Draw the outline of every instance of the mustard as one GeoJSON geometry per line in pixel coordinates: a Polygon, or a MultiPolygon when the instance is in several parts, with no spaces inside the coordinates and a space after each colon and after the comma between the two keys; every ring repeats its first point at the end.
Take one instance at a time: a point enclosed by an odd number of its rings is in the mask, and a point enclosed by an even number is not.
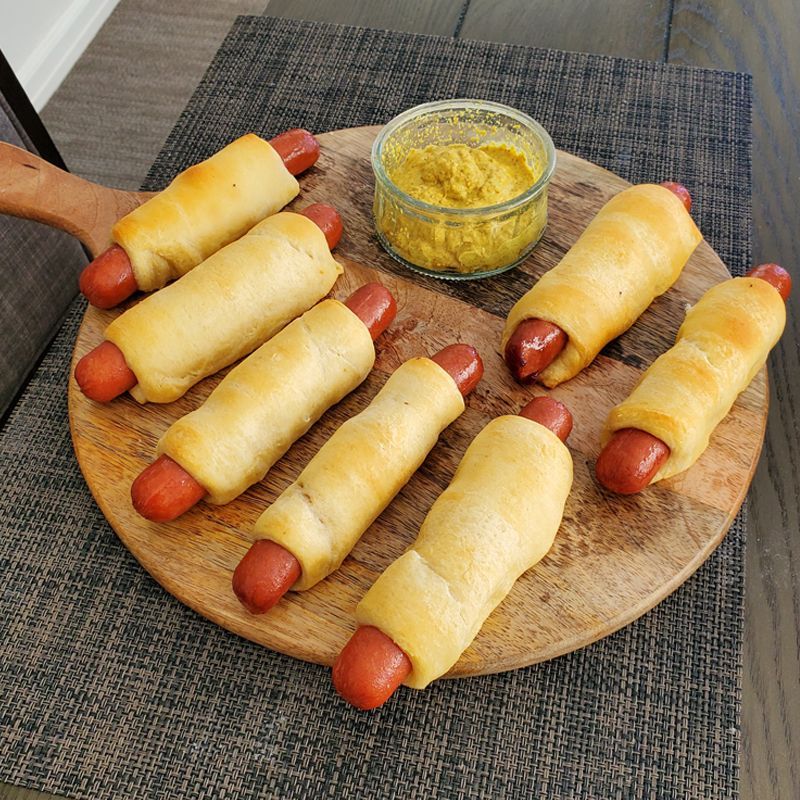
{"type": "Polygon", "coordinates": [[[476,208],[503,203],[523,193],[535,183],[536,177],[522,153],[505,145],[491,144],[473,147],[462,144],[430,145],[422,149],[411,149],[401,164],[388,174],[396,186],[414,198],[430,204],[452,208],[476,208]]]}
{"type": "Polygon", "coordinates": [[[480,209],[505,203],[523,194],[535,184],[539,176],[519,150],[501,143],[487,143],[474,147],[463,144],[429,145],[423,148],[410,148],[387,173],[392,183],[410,197],[442,209],[428,212],[411,208],[396,197],[376,195],[375,219],[378,231],[389,243],[394,251],[408,262],[431,270],[467,273],[491,270],[513,263],[525,254],[540,237],[546,222],[546,197],[510,210],[464,216],[448,214],[447,210],[480,209]]]}

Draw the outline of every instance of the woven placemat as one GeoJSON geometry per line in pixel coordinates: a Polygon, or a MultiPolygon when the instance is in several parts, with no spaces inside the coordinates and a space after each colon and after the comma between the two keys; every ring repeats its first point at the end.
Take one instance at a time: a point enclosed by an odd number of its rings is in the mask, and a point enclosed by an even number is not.
{"type": "MultiPolygon", "coordinates": [[[[229,634],[183,607],[150,579],[116,538],[90,496],[72,454],[65,404],[69,355],[84,306],[77,300],[70,317],[0,435],[0,565],[0,780],[77,797],[391,797],[737,798],[744,526],[741,515],[718,550],[684,586],[640,620],[601,642],[555,661],[495,676],[439,682],[424,692],[402,691],[383,709],[366,715],[347,708],[333,693],[328,671],[263,649],[229,634]]],[[[559,147],[594,161],[632,181],[679,175],[697,199],[693,214],[712,245],[737,274],[750,264],[750,81],[749,76],[512,46],[272,19],[239,18],[154,165],[146,186],[157,189],[181,169],[250,129],[268,136],[295,125],[319,131],[382,122],[416,102],[459,96],[484,97],[517,106],[543,122],[559,147]]]]}

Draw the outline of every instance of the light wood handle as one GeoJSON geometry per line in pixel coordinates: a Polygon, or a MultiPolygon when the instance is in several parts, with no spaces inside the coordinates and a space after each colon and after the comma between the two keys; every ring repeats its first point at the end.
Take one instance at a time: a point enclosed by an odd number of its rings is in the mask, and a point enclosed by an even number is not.
{"type": "Polygon", "coordinates": [[[113,189],[96,184],[64,171],[28,151],[0,141],[0,212],[37,221],[62,230],[76,237],[96,256],[105,250],[110,243],[110,231],[115,222],[149,198],[152,194],[113,189]]]}

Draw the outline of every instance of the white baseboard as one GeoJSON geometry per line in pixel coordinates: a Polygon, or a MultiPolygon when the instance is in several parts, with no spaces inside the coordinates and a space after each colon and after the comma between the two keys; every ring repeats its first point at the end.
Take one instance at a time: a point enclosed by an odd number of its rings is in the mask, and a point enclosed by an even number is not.
{"type": "Polygon", "coordinates": [[[72,0],[64,12],[43,36],[16,70],[17,76],[37,111],[41,110],[61,83],[116,6],[119,0],[72,0]]]}

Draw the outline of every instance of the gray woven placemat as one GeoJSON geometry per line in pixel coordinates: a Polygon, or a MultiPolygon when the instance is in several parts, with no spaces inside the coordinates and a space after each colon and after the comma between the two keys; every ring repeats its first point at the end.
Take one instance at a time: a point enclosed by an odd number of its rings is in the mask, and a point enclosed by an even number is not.
{"type": "MultiPolygon", "coordinates": [[[[89,495],[71,451],[65,398],[69,355],[83,307],[80,300],[0,435],[0,566],[0,779],[76,797],[343,797],[729,798],[738,796],[738,765],[744,526],[741,516],[715,554],[684,586],[640,620],[601,642],[549,663],[495,676],[439,682],[423,693],[404,691],[378,713],[362,714],[348,708],[332,693],[328,671],[260,648],[220,629],[179,604],[150,579],[118,541],[89,495]]],[[[147,186],[156,189],[180,169],[249,129],[267,135],[295,125],[320,130],[383,122],[405,107],[425,100],[457,96],[487,97],[519,107],[544,122],[558,145],[634,180],[680,174],[697,199],[694,215],[712,245],[737,273],[750,263],[750,79],[741,75],[527,48],[261,18],[239,18],[150,173],[147,186]]]]}

